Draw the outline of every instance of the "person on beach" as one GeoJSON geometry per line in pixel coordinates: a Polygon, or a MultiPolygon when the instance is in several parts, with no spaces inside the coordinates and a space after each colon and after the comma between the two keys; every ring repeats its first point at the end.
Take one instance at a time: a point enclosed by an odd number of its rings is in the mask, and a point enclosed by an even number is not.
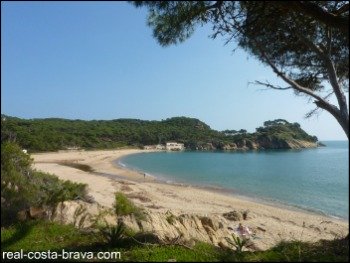
{"type": "Polygon", "coordinates": [[[247,237],[251,235],[252,233],[248,227],[244,226],[240,223],[239,224],[239,225],[237,229],[240,235],[244,237],[247,237]]]}

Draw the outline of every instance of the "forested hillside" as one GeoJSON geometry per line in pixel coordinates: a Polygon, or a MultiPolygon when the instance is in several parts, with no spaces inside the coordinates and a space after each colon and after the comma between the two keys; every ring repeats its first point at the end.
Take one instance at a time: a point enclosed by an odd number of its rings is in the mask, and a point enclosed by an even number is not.
{"type": "Polygon", "coordinates": [[[290,123],[284,120],[267,121],[253,133],[248,133],[242,129],[238,131],[228,130],[220,132],[212,129],[206,124],[197,119],[184,117],[175,117],[160,121],[149,121],[134,119],[96,120],[87,121],[83,120],[72,120],[56,118],[40,119],[23,119],[2,115],[1,124],[1,132],[2,140],[16,141],[22,147],[32,152],[43,151],[52,151],[71,148],[104,149],[126,146],[134,146],[139,147],[152,144],[163,144],[168,141],[175,141],[184,143],[186,148],[191,149],[204,150],[227,149],[225,150],[248,149],[293,148],[288,141],[299,140],[314,143],[318,139],[304,132],[298,123],[290,123]]]}

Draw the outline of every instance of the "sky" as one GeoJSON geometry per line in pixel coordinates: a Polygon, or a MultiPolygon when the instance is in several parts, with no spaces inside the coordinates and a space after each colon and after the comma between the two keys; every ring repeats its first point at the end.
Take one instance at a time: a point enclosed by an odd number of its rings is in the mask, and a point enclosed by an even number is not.
{"type": "Polygon", "coordinates": [[[316,107],[307,97],[295,96],[292,90],[283,91],[269,90],[249,83],[256,80],[265,81],[285,86],[270,69],[240,49],[233,52],[236,43],[224,44],[224,39],[210,39],[211,30],[209,26],[198,28],[193,36],[182,44],[162,48],[152,36],[152,29],[146,25],[147,9],[137,8],[127,2],[7,2],[1,1],[1,114],[29,119],[54,117],[86,120],[99,119],[108,120],[122,118],[133,118],[147,120],[160,120],[177,116],[197,118],[216,130],[235,129],[245,129],[249,132],[253,132],[267,120],[282,119],[300,123],[302,128],[311,135],[315,135],[321,140],[348,140],[338,122],[326,111],[305,120],[305,114],[316,107]]]}

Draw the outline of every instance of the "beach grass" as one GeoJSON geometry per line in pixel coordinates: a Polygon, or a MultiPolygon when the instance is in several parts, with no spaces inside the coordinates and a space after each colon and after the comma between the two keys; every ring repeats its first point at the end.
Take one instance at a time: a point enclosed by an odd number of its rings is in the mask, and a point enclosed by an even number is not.
{"type": "Polygon", "coordinates": [[[27,221],[22,223],[18,223],[12,226],[2,229],[1,234],[1,251],[18,251],[22,249],[25,251],[34,251],[57,250],[65,248],[71,248],[71,249],[79,247],[81,248],[95,246],[102,242],[102,237],[95,234],[93,235],[82,232],[71,225],[66,225],[45,221],[27,221]]]}
{"type": "Polygon", "coordinates": [[[127,238],[117,246],[113,247],[106,243],[101,235],[95,232],[86,232],[73,227],[72,225],[64,225],[56,223],[44,221],[29,221],[24,223],[18,224],[2,229],[1,234],[1,251],[32,251],[59,251],[63,249],[70,251],[84,251],[88,252],[105,251],[112,251],[121,252],[121,257],[120,261],[130,261],[161,262],[174,261],[179,262],[183,261],[198,262],[221,262],[225,261],[234,262],[301,262],[305,261],[320,262],[348,262],[349,256],[349,245],[348,238],[343,238],[326,241],[322,240],[314,244],[297,241],[287,242],[282,242],[269,250],[253,252],[245,251],[238,253],[230,249],[223,249],[199,241],[192,249],[178,245],[165,245],[161,244],[145,245],[141,245],[127,238]]]}

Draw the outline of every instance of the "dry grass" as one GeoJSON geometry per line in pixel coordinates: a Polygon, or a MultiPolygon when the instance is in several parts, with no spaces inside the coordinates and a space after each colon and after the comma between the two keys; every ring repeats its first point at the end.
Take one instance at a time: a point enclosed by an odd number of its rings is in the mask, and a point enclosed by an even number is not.
{"type": "Polygon", "coordinates": [[[148,208],[155,209],[160,209],[165,207],[154,205],[156,204],[152,204],[152,205],[145,206],[148,208]]]}
{"type": "Polygon", "coordinates": [[[71,167],[77,169],[87,172],[92,172],[94,171],[91,166],[84,164],[77,163],[65,161],[61,162],[58,162],[58,164],[59,164],[71,167]]]}
{"type": "Polygon", "coordinates": [[[118,183],[125,185],[135,185],[135,183],[133,183],[125,181],[118,181],[118,183]]]}
{"type": "Polygon", "coordinates": [[[131,186],[126,185],[122,185],[121,190],[121,191],[125,192],[129,192],[134,190],[130,187],[131,186]]]}
{"type": "Polygon", "coordinates": [[[147,197],[145,197],[143,193],[130,193],[132,194],[127,194],[127,196],[128,198],[137,199],[141,201],[142,202],[151,202],[151,199],[147,197]]]}

